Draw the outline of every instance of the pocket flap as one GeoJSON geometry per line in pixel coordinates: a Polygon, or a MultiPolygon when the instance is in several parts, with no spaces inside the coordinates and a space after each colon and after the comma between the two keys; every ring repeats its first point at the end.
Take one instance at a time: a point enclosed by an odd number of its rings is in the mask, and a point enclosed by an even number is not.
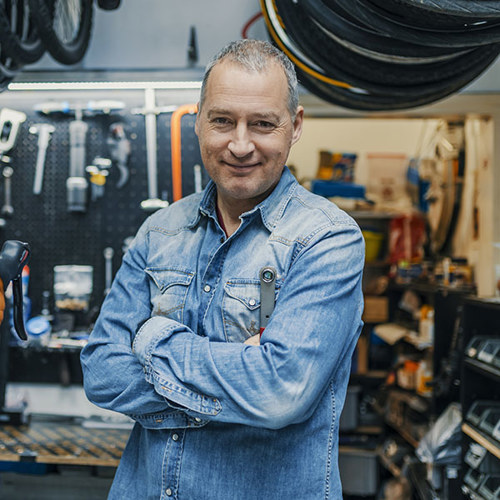
{"type": "Polygon", "coordinates": [[[144,271],[152,278],[162,293],[171,286],[180,285],[189,286],[194,276],[194,273],[184,270],[167,268],[169,269],[159,268],[148,268],[144,271]]]}
{"type": "Polygon", "coordinates": [[[250,310],[254,310],[260,307],[260,282],[243,282],[229,281],[224,286],[226,293],[231,297],[241,302],[250,310]]]}

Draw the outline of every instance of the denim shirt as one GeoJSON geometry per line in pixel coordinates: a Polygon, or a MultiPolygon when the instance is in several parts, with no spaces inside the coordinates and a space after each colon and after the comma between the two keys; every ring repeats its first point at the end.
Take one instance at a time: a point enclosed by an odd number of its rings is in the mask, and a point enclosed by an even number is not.
{"type": "Polygon", "coordinates": [[[342,491],[338,468],[338,427],[350,371],[351,358],[361,327],[362,299],[361,282],[364,259],[364,242],[358,225],[334,204],[303,189],[285,166],[280,182],[268,198],[242,216],[239,228],[227,238],[216,217],[216,185],[209,183],[203,193],[190,195],[150,216],[143,224],[123,260],[86,347],[81,355],[86,395],[93,404],[128,415],[136,422],[116,473],[108,498],[120,500],[170,499],[191,500],[341,499],[342,491]],[[276,268],[275,305],[258,347],[242,343],[260,330],[260,271],[265,265],[276,268]]]}

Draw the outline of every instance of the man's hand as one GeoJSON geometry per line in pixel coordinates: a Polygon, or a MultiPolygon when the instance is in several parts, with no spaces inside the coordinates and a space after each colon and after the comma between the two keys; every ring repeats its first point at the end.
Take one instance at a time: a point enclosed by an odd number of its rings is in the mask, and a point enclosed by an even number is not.
{"type": "Polygon", "coordinates": [[[2,323],[4,315],[5,305],[5,300],[3,283],[1,279],[0,280],[0,324],[2,323]]]}
{"type": "Polygon", "coordinates": [[[257,346],[260,345],[260,334],[256,334],[248,338],[244,343],[244,344],[257,346]]]}

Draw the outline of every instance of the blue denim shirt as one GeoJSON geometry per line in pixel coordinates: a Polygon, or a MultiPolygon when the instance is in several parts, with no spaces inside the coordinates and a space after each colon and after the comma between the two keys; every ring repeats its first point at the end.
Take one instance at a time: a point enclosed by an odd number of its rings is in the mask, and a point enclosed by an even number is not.
{"type": "Polygon", "coordinates": [[[281,180],[270,196],[241,217],[241,225],[228,239],[218,223],[215,206],[216,186],[211,182],[203,193],[191,195],[147,218],[123,260],[88,343],[81,355],[86,395],[96,405],[129,415],[136,421],[110,491],[109,499],[250,500],[302,499],[306,500],[342,498],[337,456],[339,418],[344,402],[353,350],[361,328],[362,298],[361,281],[364,258],[364,243],[359,228],[353,220],[332,203],[303,189],[285,166],[281,180]],[[259,332],[260,289],[259,272],[265,265],[276,268],[275,307],[258,346],[242,344],[247,338],[259,332]]]}

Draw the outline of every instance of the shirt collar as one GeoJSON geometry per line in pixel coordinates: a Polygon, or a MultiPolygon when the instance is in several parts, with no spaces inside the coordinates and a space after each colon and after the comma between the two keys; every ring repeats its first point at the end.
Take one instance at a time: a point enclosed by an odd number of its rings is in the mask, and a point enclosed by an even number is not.
{"type": "MultiPolygon", "coordinates": [[[[247,217],[259,211],[264,225],[271,231],[274,229],[278,221],[281,217],[286,207],[298,184],[295,178],[288,168],[285,165],[280,180],[270,195],[253,209],[243,214],[242,217],[247,217]]],[[[215,217],[216,184],[210,180],[205,189],[200,204],[200,209],[192,223],[193,226],[197,224],[200,213],[210,216],[215,217]]]]}

